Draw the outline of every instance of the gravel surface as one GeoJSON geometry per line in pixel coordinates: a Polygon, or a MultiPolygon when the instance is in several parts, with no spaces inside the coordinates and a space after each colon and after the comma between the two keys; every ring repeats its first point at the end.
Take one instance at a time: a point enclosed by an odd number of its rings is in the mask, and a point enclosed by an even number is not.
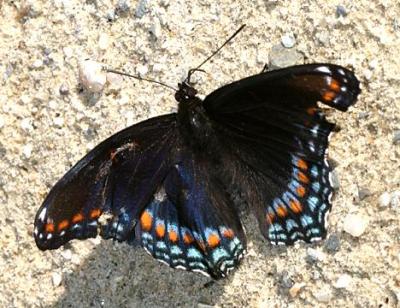
{"type": "Polygon", "coordinates": [[[0,307],[54,306],[65,307],[161,307],[207,307],[211,306],[294,307],[396,307],[400,302],[400,59],[400,6],[396,0],[324,1],[180,1],[27,0],[15,1],[0,1],[0,84],[0,226],[0,307]],[[127,126],[150,117],[175,111],[177,105],[169,89],[137,80],[117,78],[100,93],[92,96],[81,89],[78,78],[78,63],[88,58],[111,67],[176,85],[192,69],[244,22],[248,26],[233,42],[203,67],[208,74],[197,74],[198,89],[203,95],[224,84],[259,72],[266,62],[276,66],[296,63],[331,62],[354,69],[362,84],[362,93],[357,104],[346,113],[329,112],[329,117],[340,125],[342,131],[331,138],[330,157],[335,163],[337,193],[329,220],[329,235],[326,241],[313,245],[299,244],[292,247],[272,247],[262,237],[252,215],[243,216],[249,240],[247,255],[238,270],[227,279],[210,284],[208,279],[200,275],[171,269],[148,256],[142,249],[98,239],[73,242],[56,251],[42,252],[37,249],[32,236],[34,215],[52,185],[80,158],[103,139],[127,126]],[[356,217],[357,226],[347,226],[349,217],[356,217]]]}

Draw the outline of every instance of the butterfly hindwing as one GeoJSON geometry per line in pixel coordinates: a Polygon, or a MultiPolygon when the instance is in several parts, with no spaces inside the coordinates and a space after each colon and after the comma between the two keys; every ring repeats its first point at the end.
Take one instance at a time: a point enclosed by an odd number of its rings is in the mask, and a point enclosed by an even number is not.
{"type": "Polygon", "coordinates": [[[258,219],[263,235],[273,243],[291,244],[300,239],[308,242],[323,238],[326,233],[325,217],[331,206],[330,200],[333,189],[330,180],[330,168],[326,159],[326,152],[328,144],[328,138],[334,126],[326,120],[324,114],[317,104],[318,101],[344,111],[354,103],[360,91],[358,81],[352,72],[342,67],[329,64],[313,64],[296,66],[252,76],[222,87],[205,98],[204,106],[213,121],[221,140],[228,140],[227,144],[239,171],[244,177],[242,189],[246,192],[258,219]]]}
{"type": "Polygon", "coordinates": [[[230,199],[217,179],[211,178],[207,169],[209,165],[196,160],[192,153],[185,152],[172,168],[155,195],[151,203],[145,209],[136,228],[136,237],[139,242],[152,256],[174,268],[180,268],[188,270],[201,272],[214,278],[224,277],[230,270],[237,266],[245,248],[246,243],[241,225],[235,209],[230,204],[230,199]]]}
{"type": "Polygon", "coordinates": [[[98,219],[104,213],[111,213],[111,221],[105,223],[103,227],[103,237],[124,240],[131,231],[142,209],[146,205],[165,175],[169,158],[176,136],[176,116],[172,114],[151,119],[130,127],[112,136],[100,144],[90,152],[69,171],[61,179],[51,190],[36,215],[34,233],[37,246],[41,249],[56,249],[70,240],[75,238],[82,239],[90,237],[95,237],[98,233],[99,224],[98,219]]]}

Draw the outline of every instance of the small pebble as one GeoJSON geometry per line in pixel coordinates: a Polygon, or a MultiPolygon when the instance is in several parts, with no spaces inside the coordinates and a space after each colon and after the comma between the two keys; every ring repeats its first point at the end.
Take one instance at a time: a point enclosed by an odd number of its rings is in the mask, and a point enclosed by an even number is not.
{"type": "Polygon", "coordinates": [[[324,247],[327,252],[331,254],[333,254],[340,250],[340,238],[337,234],[333,233],[334,234],[331,234],[325,242],[324,247]]]}
{"type": "Polygon", "coordinates": [[[384,207],[385,207],[389,206],[392,198],[390,193],[388,192],[384,192],[379,198],[378,200],[379,206],[384,207]]]}
{"type": "Polygon", "coordinates": [[[395,191],[392,193],[391,200],[391,207],[396,208],[396,209],[400,208],[400,191],[395,191]]]}
{"type": "Polygon", "coordinates": [[[336,190],[338,190],[340,187],[340,183],[339,178],[337,174],[336,170],[333,170],[330,175],[331,184],[333,189],[336,190]]]}
{"type": "Polygon", "coordinates": [[[395,130],[394,132],[392,141],[394,145],[400,144],[400,130],[395,130]]]}
{"type": "Polygon", "coordinates": [[[321,289],[318,291],[313,293],[314,297],[320,302],[325,302],[323,303],[329,302],[332,298],[332,292],[328,287],[324,287],[326,288],[321,289]]]}
{"type": "Polygon", "coordinates": [[[70,249],[67,249],[63,251],[62,250],[61,254],[63,258],[67,260],[71,260],[72,257],[72,253],[70,249]]]}
{"type": "Polygon", "coordinates": [[[280,283],[283,287],[287,289],[291,288],[294,284],[294,282],[290,275],[287,271],[283,271],[280,276],[280,283]]]}
{"type": "Polygon", "coordinates": [[[106,13],[106,18],[108,22],[112,22],[116,20],[116,15],[114,10],[112,10],[106,13]]]}
{"type": "Polygon", "coordinates": [[[99,93],[103,90],[106,83],[106,75],[101,64],[95,61],[89,60],[84,60],[79,63],[79,73],[80,81],[84,88],[91,92],[95,93],[99,93]]]}
{"type": "Polygon", "coordinates": [[[345,17],[347,16],[347,12],[345,7],[341,5],[338,5],[336,8],[336,16],[339,17],[345,17]]]}
{"type": "Polygon", "coordinates": [[[38,69],[42,68],[44,63],[43,64],[43,60],[39,59],[38,59],[34,61],[32,65],[33,70],[34,69],[38,69]]]}
{"type": "Polygon", "coordinates": [[[367,188],[362,187],[360,188],[359,188],[358,192],[358,196],[360,200],[364,200],[367,197],[371,195],[371,193],[369,189],[367,188]]]}
{"type": "Polygon", "coordinates": [[[20,125],[22,129],[26,132],[32,131],[33,130],[33,126],[31,122],[31,119],[27,118],[23,118],[25,119],[22,119],[20,125]]]}
{"type": "Polygon", "coordinates": [[[33,146],[31,144],[27,144],[23,147],[22,152],[25,157],[25,158],[29,159],[30,158],[32,154],[33,146]]]}
{"type": "Polygon", "coordinates": [[[371,80],[373,73],[370,69],[365,69],[363,72],[365,79],[369,81],[370,80],[371,80]]]}
{"type": "Polygon", "coordinates": [[[119,92],[122,86],[123,80],[123,76],[118,74],[112,73],[107,73],[106,76],[107,81],[108,85],[108,90],[112,91],[113,92],[119,92]]]}
{"type": "Polygon", "coordinates": [[[63,83],[63,85],[62,83],[59,89],[59,93],[62,95],[68,95],[69,93],[69,88],[67,84],[63,83]]]}
{"type": "Polygon", "coordinates": [[[340,275],[336,282],[334,286],[339,289],[347,289],[350,285],[352,281],[352,277],[346,274],[340,275]]]}
{"type": "Polygon", "coordinates": [[[62,276],[58,273],[53,273],[52,276],[52,280],[53,286],[57,287],[61,285],[62,280],[62,276]]]}
{"type": "Polygon", "coordinates": [[[126,15],[128,12],[129,14],[130,6],[129,1],[125,0],[118,0],[115,11],[116,11],[116,14],[121,15],[119,16],[126,15]]]}
{"type": "Polygon", "coordinates": [[[272,69],[277,69],[286,67],[301,63],[303,62],[303,56],[298,52],[294,49],[287,49],[282,46],[281,44],[273,46],[269,54],[269,68],[272,69]]]}
{"type": "Polygon", "coordinates": [[[55,126],[60,128],[61,127],[64,125],[64,121],[63,117],[55,117],[53,120],[53,122],[55,126]]]}
{"type": "Polygon", "coordinates": [[[307,257],[309,261],[316,262],[320,262],[324,261],[326,257],[324,253],[322,251],[312,248],[308,248],[307,251],[307,257]]]}
{"type": "Polygon", "coordinates": [[[344,226],[343,224],[344,231],[350,234],[355,237],[357,237],[361,236],[364,232],[368,224],[368,223],[367,219],[366,219],[360,215],[356,214],[349,214],[345,217],[344,222],[344,226]]]}
{"type": "Polygon", "coordinates": [[[139,0],[137,4],[135,12],[135,16],[138,18],[142,18],[149,10],[148,7],[149,5],[148,0],[139,0]]]}
{"type": "Polygon", "coordinates": [[[4,119],[2,118],[4,117],[0,117],[0,129],[4,127],[5,123],[4,119]]]}
{"type": "Polygon", "coordinates": [[[284,34],[281,39],[282,45],[286,48],[292,48],[296,43],[295,38],[293,34],[284,34]]]}
{"type": "Polygon", "coordinates": [[[305,283],[295,283],[289,290],[289,294],[292,298],[296,297],[301,290],[305,285],[305,283]]]}
{"type": "Polygon", "coordinates": [[[160,23],[156,20],[155,20],[151,27],[149,32],[153,35],[154,39],[158,40],[161,36],[161,27],[160,23]]]}
{"type": "Polygon", "coordinates": [[[137,74],[141,77],[142,77],[147,74],[148,70],[147,66],[143,65],[139,65],[136,70],[137,74]]]}
{"type": "Polygon", "coordinates": [[[109,47],[109,39],[108,37],[105,33],[101,33],[99,36],[98,42],[98,46],[100,50],[107,50],[109,47]]]}

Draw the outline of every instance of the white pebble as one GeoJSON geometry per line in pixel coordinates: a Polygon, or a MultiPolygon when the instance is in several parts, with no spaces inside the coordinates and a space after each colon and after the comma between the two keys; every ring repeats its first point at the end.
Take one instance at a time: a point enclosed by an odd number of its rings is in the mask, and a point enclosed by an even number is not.
{"type": "Polygon", "coordinates": [[[400,191],[396,191],[392,193],[391,200],[391,207],[396,208],[396,209],[400,207],[400,191]]]}
{"type": "Polygon", "coordinates": [[[33,68],[36,69],[40,69],[43,65],[43,61],[40,59],[38,59],[34,61],[32,65],[33,68]]]}
{"type": "Polygon", "coordinates": [[[107,50],[109,46],[109,40],[108,36],[104,33],[102,33],[99,35],[98,44],[99,48],[102,50],[107,50]]]}
{"type": "Polygon", "coordinates": [[[282,45],[286,48],[292,48],[295,44],[296,42],[294,37],[293,34],[285,34],[281,39],[282,45]]]}
{"type": "Polygon", "coordinates": [[[378,200],[379,204],[381,207],[385,207],[389,206],[392,198],[390,193],[386,192],[384,192],[379,198],[378,200]]]}
{"type": "Polygon", "coordinates": [[[136,70],[137,74],[142,77],[147,74],[148,70],[147,66],[141,65],[139,65],[136,70]]]}
{"type": "Polygon", "coordinates": [[[63,52],[66,59],[67,57],[67,59],[72,57],[73,55],[73,49],[71,47],[67,46],[68,47],[64,47],[63,50],[63,52]]]}
{"type": "Polygon", "coordinates": [[[368,223],[367,219],[357,214],[349,214],[345,217],[344,222],[344,231],[350,234],[355,237],[358,237],[363,234],[368,224],[368,223]]]}
{"type": "Polygon", "coordinates": [[[326,288],[321,289],[318,291],[313,293],[314,297],[320,302],[325,302],[325,303],[330,301],[332,297],[332,292],[329,288],[325,287],[326,288]]]}
{"type": "Polygon", "coordinates": [[[335,288],[341,289],[347,289],[350,285],[352,281],[352,277],[346,274],[342,274],[337,280],[335,284],[335,288]]]}
{"type": "Polygon", "coordinates": [[[63,258],[67,260],[71,260],[72,257],[72,253],[70,249],[67,249],[63,251],[62,250],[61,254],[63,258]]]}
{"type": "Polygon", "coordinates": [[[122,87],[123,79],[122,75],[117,74],[113,73],[108,73],[107,72],[106,77],[108,84],[108,88],[109,90],[118,92],[121,88],[122,87]]]}
{"type": "Polygon", "coordinates": [[[312,248],[308,248],[307,250],[307,254],[311,259],[315,261],[319,261],[321,262],[325,260],[325,255],[322,251],[312,248]]]}
{"type": "Polygon", "coordinates": [[[53,120],[54,125],[57,127],[62,127],[64,124],[64,119],[61,117],[55,117],[53,120]]]}
{"type": "Polygon", "coordinates": [[[24,156],[29,159],[30,158],[32,153],[33,147],[31,144],[27,144],[23,147],[22,151],[24,156]]]}
{"type": "Polygon", "coordinates": [[[61,285],[62,280],[62,276],[58,273],[54,273],[53,272],[52,277],[53,286],[57,287],[61,285]]]}
{"type": "Polygon", "coordinates": [[[165,71],[166,71],[165,66],[163,64],[157,63],[153,65],[153,73],[159,73],[165,71]]]}
{"type": "Polygon", "coordinates": [[[103,90],[106,83],[106,74],[103,70],[103,66],[99,63],[95,61],[91,60],[84,60],[79,63],[79,73],[80,81],[85,88],[91,92],[95,93],[99,93],[103,90]]]}
{"type": "Polygon", "coordinates": [[[365,69],[363,73],[366,80],[370,80],[372,78],[373,72],[369,69],[365,69]]]}
{"type": "Polygon", "coordinates": [[[32,131],[33,129],[32,122],[31,124],[31,119],[27,118],[23,118],[25,119],[22,119],[20,125],[22,129],[26,132],[32,131]]]}
{"type": "Polygon", "coordinates": [[[0,118],[0,130],[3,126],[4,128],[5,123],[4,119],[1,117],[0,118]]]}

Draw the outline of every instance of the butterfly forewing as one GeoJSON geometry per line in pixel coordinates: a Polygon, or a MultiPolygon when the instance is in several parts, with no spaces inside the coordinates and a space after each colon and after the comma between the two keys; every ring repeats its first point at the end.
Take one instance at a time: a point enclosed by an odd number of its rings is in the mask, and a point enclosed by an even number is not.
{"type": "Polygon", "coordinates": [[[238,171],[242,176],[242,187],[255,212],[263,234],[273,243],[291,244],[300,239],[308,242],[323,238],[326,233],[325,217],[331,206],[330,200],[333,190],[330,181],[330,168],[326,159],[326,152],[329,137],[334,125],[326,121],[325,116],[317,105],[318,101],[344,111],[355,102],[360,91],[358,81],[352,72],[342,67],[329,64],[312,64],[291,67],[276,71],[266,72],[240,80],[219,89],[207,96],[204,102],[204,106],[213,121],[221,140],[226,140],[225,145],[233,155],[238,171]]]}

